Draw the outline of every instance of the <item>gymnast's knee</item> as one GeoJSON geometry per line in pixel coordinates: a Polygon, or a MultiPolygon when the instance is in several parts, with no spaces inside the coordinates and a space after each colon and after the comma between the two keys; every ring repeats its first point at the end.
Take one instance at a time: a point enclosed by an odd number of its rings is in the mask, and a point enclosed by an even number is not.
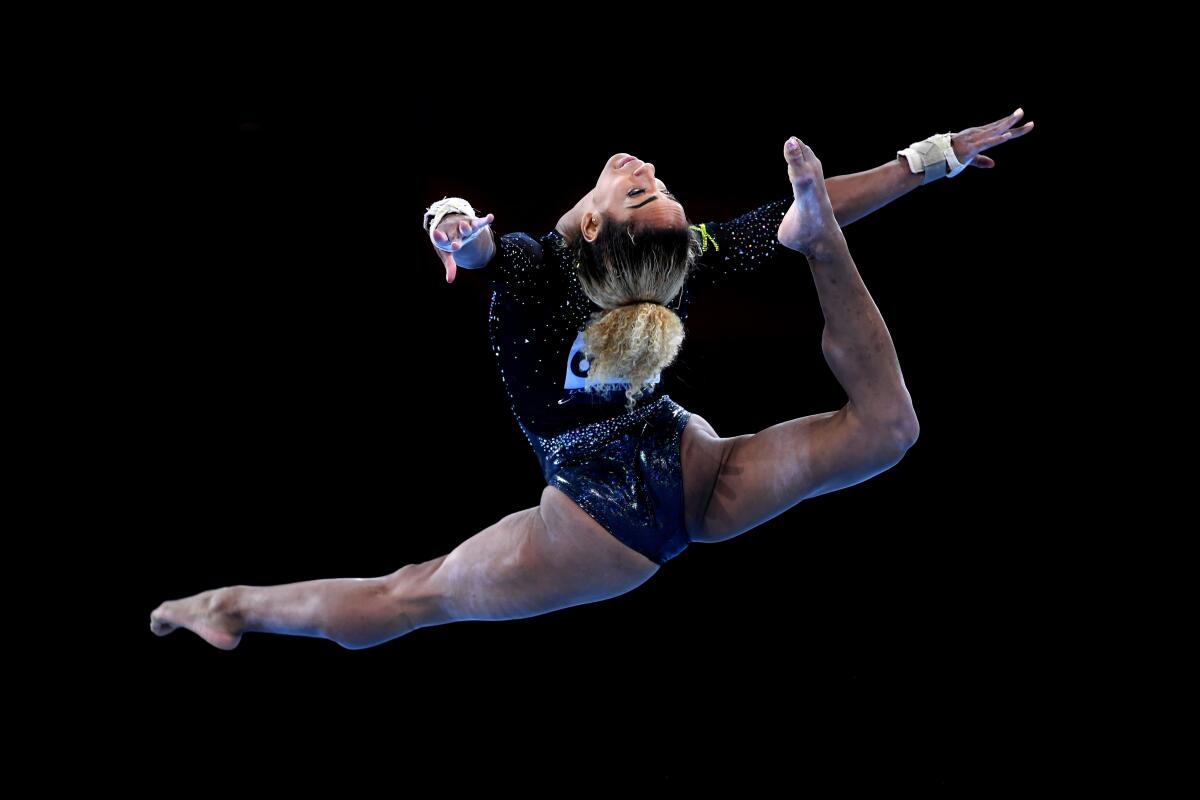
{"type": "Polygon", "coordinates": [[[416,629],[453,622],[456,618],[452,612],[450,600],[443,589],[444,582],[437,579],[438,571],[448,556],[444,555],[429,561],[407,565],[388,576],[391,593],[399,613],[403,613],[416,629]]]}

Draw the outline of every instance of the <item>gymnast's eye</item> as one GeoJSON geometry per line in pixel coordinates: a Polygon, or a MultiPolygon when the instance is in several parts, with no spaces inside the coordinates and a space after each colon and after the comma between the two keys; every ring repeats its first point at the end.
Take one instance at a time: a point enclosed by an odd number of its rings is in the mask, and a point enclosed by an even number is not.
{"type": "MultiPolygon", "coordinates": [[[[628,197],[632,197],[645,192],[645,190],[640,188],[631,189],[627,194],[628,197]]],[[[671,192],[667,190],[662,190],[662,194],[677,202],[678,202],[678,198],[671,192]]]]}

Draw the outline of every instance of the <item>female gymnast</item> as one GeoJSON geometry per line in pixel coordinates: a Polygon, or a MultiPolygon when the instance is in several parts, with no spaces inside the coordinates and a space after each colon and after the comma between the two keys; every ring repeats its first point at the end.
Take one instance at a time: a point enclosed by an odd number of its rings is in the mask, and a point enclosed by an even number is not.
{"type": "Polygon", "coordinates": [[[441,557],[374,578],[333,578],[272,586],[232,585],[163,603],[150,613],[151,631],[161,636],[183,626],[220,649],[234,649],[247,631],[327,638],[350,650],[372,647],[424,627],[459,621],[520,619],[618,596],[641,585],[692,542],[713,543],[736,537],[805,500],[865,481],[898,463],[918,437],[918,421],[888,330],[851,257],[841,228],[922,184],[973,166],[994,167],[983,151],[1031,131],[1032,121],[1013,131],[1022,111],[995,122],[915,143],[879,169],[825,180],[820,159],[794,136],[784,146],[790,193],[730,222],[694,225],[649,164],[623,152],[608,159],[594,188],[540,240],[519,232],[496,236],[492,213],[480,218],[461,198],[447,198],[429,207],[422,222],[451,283],[459,267],[483,270],[493,289],[490,319],[492,343],[518,424],[535,451],[547,482],[538,505],[508,515],[441,557]],[[849,400],[841,409],[781,422],[756,434],[722,437],[699,415],[687,411],[662,392],[659,373],[673,361],[682,341],[689,286],[782,259],[808,262],[824,318],[822,353],[849,400]]]}

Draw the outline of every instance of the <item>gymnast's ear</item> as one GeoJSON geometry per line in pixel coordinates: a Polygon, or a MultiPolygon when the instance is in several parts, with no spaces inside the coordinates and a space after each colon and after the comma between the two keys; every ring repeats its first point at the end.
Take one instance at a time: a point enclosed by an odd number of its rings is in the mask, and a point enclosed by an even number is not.
{"type": "Polygon", "coordinates": [[[599,234],[601,228],[604,223],[603,216],[600,212],[589,210],[583,212],[581,220],[581,231],[585,240],[590,243],[595,241],[599,234]]]}

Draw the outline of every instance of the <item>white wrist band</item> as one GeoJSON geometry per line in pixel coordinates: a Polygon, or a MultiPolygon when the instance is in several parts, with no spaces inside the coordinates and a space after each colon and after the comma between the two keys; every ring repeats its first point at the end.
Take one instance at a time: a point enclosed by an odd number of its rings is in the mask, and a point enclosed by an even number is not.
{"type": "Polygon", "coordinates": [[[896,152],[906,158],[912,173],[924,173],[923,185],[943,177],[954,177],[967,167],[958,161],[951,144],[952,133],[937,134],[896,152]]]}

